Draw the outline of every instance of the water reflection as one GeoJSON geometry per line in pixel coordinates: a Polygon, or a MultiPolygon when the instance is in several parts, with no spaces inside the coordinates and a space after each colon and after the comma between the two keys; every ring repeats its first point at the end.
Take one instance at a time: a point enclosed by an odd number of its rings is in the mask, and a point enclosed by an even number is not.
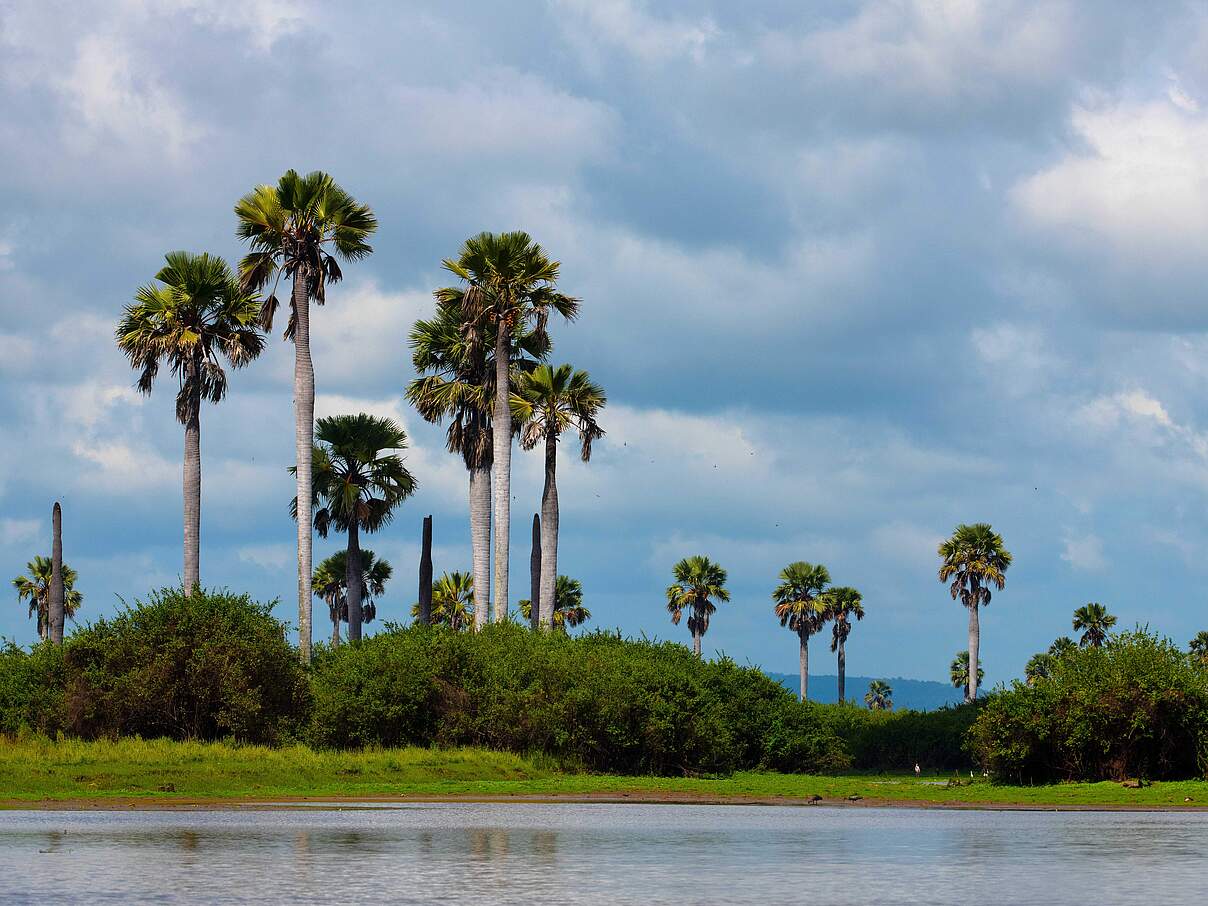
{"type": "Polygon", "coordinates": [[[1208,845],[1208,814],[1013,813],[681,806],[448,804],[382,809],[90,813],[0,812],[0,900],[43,902],[141,902],[269,902],[311,900],[339,902],[614,903],[798,902],[807,890],[812,901],[830,903],[1132,903],[1159,897],[1167,903],[1195,902],[1202,884],[1201,855],[1208,845]]]}

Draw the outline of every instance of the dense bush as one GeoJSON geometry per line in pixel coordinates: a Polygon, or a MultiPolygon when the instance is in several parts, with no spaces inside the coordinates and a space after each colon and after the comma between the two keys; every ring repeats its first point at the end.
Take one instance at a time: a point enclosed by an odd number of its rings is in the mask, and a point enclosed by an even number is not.
{"type": "Polygon", "coordinates": [[[24,730],[31,730],[47,734],[53,734],[63,729],[63,703],[65,683],[63,648],[42,642],[29,652],[8,642],[0,650],[0,732],[11,734],[24,730]]]}
{"type": "Polygon", "coordinates": [[[206,740],[229,737],[256,742],[273,742],[290,735],[307,710],[308,686],[295,652],[285,639],[285,627],[271,616],[271,605],[258,604],[245,595],[203,590],[187,596],[178,588],[154,592],[147,601],[129,606],[112,619],[102,619],[73,633],[63,648],[63,691],[59,723],[67,732],[86,738],[128,735],[206,740]]]}
{"type": "Polygon", "coordinates": [[[972,750],[997,778],[1008,781],[1096,780],[1140,777],[1155,779],[1182,778],[1202,775],[1208,762],[1208,673],[1169,641],[1141,631],[1118,635],[1102,648],[1077,649],[1055,660],[1049,678],[1038,678],[1031,686],[1016,682],[1011,689],[989,697],[970,733],[972,750]]]}
{"type": "Polygon", "coordinates": [[[966,750],[966,737],[981,704],[948,706],[932,711],[872,711],[849,704],[845,706],[827,706],[827,719],[832,729],[843,741],[856,770],[884,772],[909,772],[916,763],[925,771],[947,771],[968,768],[974,760],[966,750]]]}
{"type": "Polygon", "coordinates": [[[523,752],[541,752],[590,769],[626,773],[686,774],[717,773],[763,765],[802,771],[831,771],[846,766],[842,745],[807,706],[803,710],[782,687],[753,668],[741,668],[728,661],[700,662],[682,645],[626,640],[614,634],[596,633],[574,638],[559,633],[537,634],[506,623],[475,633],[458,633],[437,627],[395,628],[363,642],[324,653],[314,664],[312,741],[329,746],[406,743],[479,746],[523,752]]]}

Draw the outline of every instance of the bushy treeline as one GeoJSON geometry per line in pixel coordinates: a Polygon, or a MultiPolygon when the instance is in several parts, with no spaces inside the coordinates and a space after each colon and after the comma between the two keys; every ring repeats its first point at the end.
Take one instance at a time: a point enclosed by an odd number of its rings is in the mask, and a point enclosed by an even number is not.
{"type": "Polygon", "coordinates": [[[1167,640],[1141,630],[1109,637],[1103,647],[1076,648],[1053,658],[1047,676],[1037,676],[1029,684],[1019,683],[988,698],[970,733],[971,750],[996,778],[1014,782],[1045,782],[1059,780],[1121,780],[1127,778],[1171,779],[1203,776],[1208,763],[1208,668],[1167,640]]]}
{"type": "Polygon", "coordinates": [[[760,671],[725,660],[701,661],[680,644],[627,639],[603,631],[574,638],[503,623],[469,634],[431,626],[393,627],[358,644],[320,650],[307,671],[267,606],[224,591],[186,595],[178,590],[165,590],[72,634],[61,649],[42,644],[30,651],[11,646],[0,651],[0,733],[30,730],[89,738],[134,736],[211,740],[226,738],[269,743],[298,740],[329,748],[408,745],[469,745],[552,756],[564,765],[602,772],[675,775],[718,774],[750,768],[822,773],[851,769],[904,771],[918,762],[928,769],[963,766],[962,740],[972,712],[962,708],[930,713],[876,713],[855,707],[803,703],[760,671]]]}

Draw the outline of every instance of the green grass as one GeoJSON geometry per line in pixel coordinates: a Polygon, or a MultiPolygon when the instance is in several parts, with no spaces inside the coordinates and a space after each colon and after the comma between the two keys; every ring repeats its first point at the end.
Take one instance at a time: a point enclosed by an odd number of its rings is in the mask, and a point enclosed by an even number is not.
{"type": "Polygon", "coordinates": [[[744,772],[717,779],[630,777],[565,772],[542,760],[478,749],[441,750],[413,748],[343,752],[316,751],[302,746],[271,748],[215,743],[186,743],[132,739],[91,742],[36,739],[0,740],[0,805],[15,806],[41,801],[102,800],[228,800],[392,796],[466,796],[631,794],[636,797],[678,795],[723,799],[783,797],[802,800],[817,795],[829,800],[846,800],[849,796],[896,801],[1046,806],[1161,806],[1208,805],[1208,781],[1157,783],[1136,791],[1114,783],[1083,783],[1033,787],[996,786],[982,781],[949,787],[936,778],[905,776],[818,776],[744,772]]]}

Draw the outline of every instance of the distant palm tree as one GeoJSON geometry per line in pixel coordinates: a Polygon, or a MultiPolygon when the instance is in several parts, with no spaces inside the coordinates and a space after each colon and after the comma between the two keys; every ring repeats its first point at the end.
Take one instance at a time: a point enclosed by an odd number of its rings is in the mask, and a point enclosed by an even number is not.
{"type": "Polygon", "coordinates": [[[545,476],[540,520],[541,554],[539,625],[548,629],[553,621],[557,569],[559,510],[556,474],[557,445],[562,432],[572,428],[579,435],[581,460],[590,461],[593,440],[603,437],[604,432],[596,420],[607,400],[602,388],[593,382],[586,371],[576,370],[568,363],[555,367],[543,364],[518,379],[512,399],[512,415],[522,425],[521,442],[523,449],[532,450],[539,442],[544,444],[545,476]]]}
{"type": "MultiPolygon", "coordinates": [[[[461,300],[465,290],[448,288],[435,292],[440,303],[435,318],[417,320],[409,335],[413,366],[419,376],[407,386],[406,397],[425,420],[438,425],[447,420],[446,446],[450,452],[461,454],[469,474],[469,506],[473,572],[482,604],[473,611],[479,627],[488,619],[490,604],[491,473],[493,444],[491,420],[495,396],[494,328],[467,321],[461,300]]],[[[513,335],[512,352],[513,381],[549,352],[548,336],[522,328],[513,335]]]]}
{"type": "Polygon", "coordinates": [[[240,199],[235,207],[238,236],[249,243],[250,250],[240,263],[241,284],[248,290],[272,286],[261,310],[261,325],[269,331],[279,304],[276,289],[282,275],[291,279],[290,315],[284,336],[295,345],[294,386],[296,462],[296,498],[299,502],[298,559],[299,652],[303,662],[309,662],[311,653],[312,559],[312,466],[315,384],[310,345],[310,301],[324,305],[326,288],[344,277],[337,260],[360,261],[373,251],[367,240],[376,231],[377,220],[369,207],[354,200],[328,174],[317,171],[301,176],[291,168],[274,185],[261,185],[240,199]]]}
{"type": "Polygon", "coordinates": [[[1034,655],[1030,658],[1025,667],[1025,678],[1027,685],[1031,686],[1051,676],[1054,663],[1056,658],[1052,653],[1042,652],[1034,655]]]}
{"type": "MultiPolygon", "coordinates": [[[[950,666],[950,678],[954,688],[969,688],[970,654],[968,650],[962,650],[957,653],[950,666]]],[[[981,686],[984,680],[984,671],[979,664],[977,671],[977,688],[981,686]]],[[[966,701],[971,700],[966,697],[966,701]]]]}
{"type": "MultiPolygon", "coordinates": [[[[315,596],[320,598],[328,605],[330,618],[333,624],[332,645],[337,647],[340,642],[340,622],[348,623],[347,584],[347,551],[338,551],[317,565],[312,578],[312,585],[315,596]]],[[[384,595],[386,583],[392,575],[392,567],[386,559],[377,559],[373,551],[366,549],[361,549],[362,622],[372,622],[376,616],[376,605],[373,599],[384,595]]]]}
{"type": "MultiPolygon", "coordinates": [[[[978,607],[990,604],[992,585],[1001,591],[1005,585],[1005,573],[1012,561],[1012,555],[1005,549],[1002,536],[994,531],[988,523],[958,525],[952,536],[939,546],[938,553],[941,559],[939,581],[950,582],[950,592],[953,599],[958,600],[969,610],[968,658],[979,678],[983,672],[977,667],[980,638],[978,607]]],[[[966,688],[965,699],[970,702],[976,698],[977,686],[971,680],[966,688]]]]}
{"type": "Polygon", "coordinates": [[[1085,647],[1102,647],[1108,637],[1108,631],[1117,623],[1117,618],[1109,613],[1104,605],[1096,602],[1091,602],[1075,610],[1073,618],[1072,627],[1076,632],[1081,631],[1080,646],[1085,647]]]}
{"type": "Polygon", "coordinates": [[[827,618],[827,604],[823,593],[830,581],[830,574],[824,565],[798,561],[787,565],[780,574],[780,583],[773,592],[774,610],[782,627],[786,626],[799,636],[800,698],[804,702],[808,696],[808,644],[810,636],[822,628],[827,618]]]}
{"type": "MultiPolygon", "coordinates": [[[[26,574],[13,579],[12,584],[18,594],[19,602],[28,602],[28,618],[36,618],[39,640],[46,641],[50,636],[49,604],[52,568],[51,558],[39,555],[27,563],[26,574]]],[[[63,563],[62,572],[65,595],[64,611],[67,617],[73,618],[82,603],[82,594],[73,588],[78,577],[76,571],[63,563]]]]}
{"type": "MultiPolygon", "coordinates": [[[[433,583],[431,621],[432,625],[446,626],[456,631],[461,631],[469,628],[475,624],[476,609],[473,576],[469,573],[456,571],[444,573],[433,583]]],[[[412,608],[412,617],[418,617],[420,609],[418,602],[412,608]]]]}
{"type": "MultiPolygon", "coordinates": [[[[552,619],[552,625],[555,630],[565,631],[580,625],[591,618],[591,612],[583,605],[583,590],[580,581],[564,575],[559,575],[556,583],[554,599],[555,603],[552,619]]],[[[526,621],[531,619],[532,602],[528,599],[517,602],[522,616],[526,621]]]]}
{"type": "Polygon", "coordinates": [[[1208,631],[1201,631],[1189,642],[1189,652],[1193,660],[1203,666],[1208,666],[1208,631]]]}
{"type": "MultiPolygon", "coordinates": [[[[313,450],[313,519],[315,531],[324,539],[332,527],[347,534],[347,583],[348,641],[357,643],[361,639],[362,605],[362,574],[352,566],[359,562],[359,532],[373,533],[391,521],[395,509],[416,490],[417,483],[397,453],[407,447],[406,434],[393,420],[362,414],[321,418],[317,424],[318,443],[313,450]]],[[[298,502],[296,498],[290,508],[298,519],[298,502]]]]}
{"type": "Polygon", "coordinates": [[[870,710],[892,710],[893,706],[892,697],[893,691],[890,685],[882,680],[872,680],[869,685],[869,689],[863,699],[870,710]]]}
{"type": "Polygon", "coordinates": [[[864,614],[861,594],[855,589],[848,587],[833,587],[824,594],[826,612],[826,616],[833,621],[831,651],[837,653],[837,682],[838,700],[841,704],[845,699],[845,644],[852,628],[851,617],[862,621],[864,614]]]}
{"type": "Polygon", "coordinates": [[[511,457],[512,428],[509,342],[513,332],[530,326],[542,337],[550,310],[572,320],[578,312],[578,301],[555,290],[560,266],[525,232],[482,233],[466,240],[456,260],[447,258],[442,265],[467,285],[453,292],[448,303],[461,306],[467,326],[483,336],[490,327],[495,329],[495,396],[492,421],[493,500],[495,541],[494,590],[496,621],[505,619],[509,604],[508,592],[510,547],[511,457]]]}
{"type": "Polygon", "coordinates": [[[1073,651],[1077,650],[1078,646],[1072,639],[1066,636],[1056,638],[1050,646],[1047,653],[1055,659],[1063,657],[1073,651]]]}
{"type": "Polygon", "coordinates": [[[218,404],[226,395],[227,379],[222,360],[239,369],[257,357],[264,348],[264,339],[257,329],[258,298],[241,290],[228,264],[220,258],[177,251],[165,255],[166,265],[156,274],[156,281],[139,288],[134,304],[127,306],[116,330],[117,344],[140,374],[137,386],[142,393],[149,394],[161,366],[168,366],[178,381],[176,416],[185,429],[184,454],[184,553],[183,584],[187,593],[199,585],[200,520],[201,500],[200,417],[202,400],[218,404]]]}
{"type": "Polygon", "coordinates": [[[685,558],[676,564],[673,571],[675,582],[666,589],[667,607],[674,625],[678,625],[684,611],[688,611],[688,627],[693,639],[693,651],[699,659],[702,655],[702,638],[708,629],[711,616],[717,611],[714,601],[725,602],[730,600],[730,595],[725,586],[727,579],[726,570],[705,556],[698,555],[685,558]]]}

